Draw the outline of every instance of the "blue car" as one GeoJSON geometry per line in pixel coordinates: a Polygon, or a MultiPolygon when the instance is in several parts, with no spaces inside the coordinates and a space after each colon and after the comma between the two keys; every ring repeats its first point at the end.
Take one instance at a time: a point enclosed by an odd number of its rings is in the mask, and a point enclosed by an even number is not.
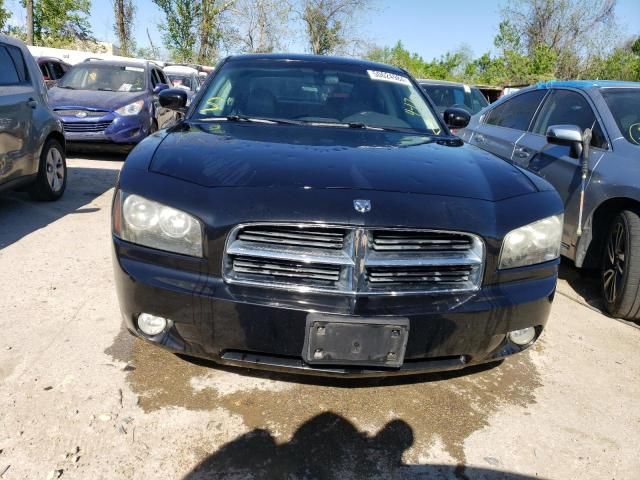
{"type": "Polygon", "coordinates": [[[168,86],[169,81],[161,68],[151,62],[132,62],[93,60],[81,63],[72,67],[57,85],[49,90],[49,101],[54,111],[62,121],[67,142],[77,142],[127,144],[136,144],[152,133],[169,125],[175,118],[174,112],[161,106],[158,101],[157,94],[168,86]]]}

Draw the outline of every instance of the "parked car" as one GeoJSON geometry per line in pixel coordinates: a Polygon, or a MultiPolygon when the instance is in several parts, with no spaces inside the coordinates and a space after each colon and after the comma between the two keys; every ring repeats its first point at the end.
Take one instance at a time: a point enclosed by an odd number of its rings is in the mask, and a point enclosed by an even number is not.
{"type": "Polygon", "coordinates": [[[50,57],[34,57],[39,67],[46,85],[49,88],[56,84],[66,73],[71,67],[71,65],[58,58],[50,57]]]}
{"type": "Polygon", "coordinates": [[[169,81],[161,68],[151,62],[92,60],[74,65],[60,82],[49,90],[50,105],[63,122],[67,142],[107,142],[119,144],[135,144],[150,134],[170,124],[176,118],[173,112],[159,104],[157,94],[168,87],[169,81]]]}
{"type": "Polygon", "coordinates": [[[171,65],[164,68],[164,72],[167,76],[171,83],[171,86],[184,89],[188,95],[188,104],[200,88],[200,80],[198,74],[198,70],[187,66],[177,65],[171,65]]]}
{"type": "Polygon", "coordinates": [[[468,111],[472,115],[477,113],[489,104],[487,100],[482,93],[477,87],[461,83],[438,80],[433,80],[419,79],[418,82],[423,89],[436,106],[436,110],[441,114],[448,108],[461,108],[468,111]]]}
{"type": "Polygon", "coordinates": [[[478,146],[542,177],[556,187],[565,205],[562,254],[575,262],[576,267],[601,269],[603,301],[608,312],[614,316],[638,320],[640,316],[640,165],[637,160],[640,153],[640,83],[601,81],[548,82],[511,94],[474,117],[462,134],[463,139],[473,145],[478,146]],[[582,221],[579,225],[580,210],[582,133],[589,128],[592,133],[582,221]]]}
{"type": "Polygon", "coordinates": [[[61,123],[53,113],[47,102],[47,91],[38,67],[24,43],[8,36],[0,35],[0,124],[0,191],[18,188],[26,188],[32,197],[39,200],[56,200],[62,196],[66,188],[67,176],[65,153],[65,141],[61,123]]]}
{"type": "MultiPolygon", "coordinates": [[[[177,125],[143,141],[130,154],[121,171],[113,203],[112,218],[115,278],[120,305],[128,329],[134,334],[173,351],[231,364],[325,375],[379,375],[455,369],[496,360],[528,348],[540,336],[547,320],[556,285],[563,209],[559,196],[548,182],[453,137],[416,82],[399,68],[370,62],[321,56],[260,54],[227,58],[177,125]]],[[[168,89],[159,94],[161,104],[183,113],[188,96],[182,89],[168,89]]],[[[451,127],[463,127],[469,119],[467,111],[451,109],[444,114],[451,127]]]]}

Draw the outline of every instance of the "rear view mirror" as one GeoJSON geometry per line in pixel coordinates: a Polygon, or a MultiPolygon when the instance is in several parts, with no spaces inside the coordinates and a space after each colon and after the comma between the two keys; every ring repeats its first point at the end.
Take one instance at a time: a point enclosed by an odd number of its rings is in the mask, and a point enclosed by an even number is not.
{"type": "Polygon", "coordinates": [[[173,110],[180,112],[184,112],[186,108],[188,96],[184,89],[176,88],[168,88],[163,90],[159,94],[159,102],[161,106],[173,110]]]}
{"type": "Polygon", "coordinates": [[[459,108],[448,108],[443,114],[443,118],[448,127],[454,129],[458,129],[466,127],[470,123],[471,116],[469,112],[463,109],[459,108]]]}
{"type": "Polygon", "coordinates": [[[583,148],[583,134],[580,128],[575,125],[553,125],[548,127],[546,134],[547,142],[551,144],[563,145],[571,147],[571,157],[578,158],[581,156],[583,148]]]}

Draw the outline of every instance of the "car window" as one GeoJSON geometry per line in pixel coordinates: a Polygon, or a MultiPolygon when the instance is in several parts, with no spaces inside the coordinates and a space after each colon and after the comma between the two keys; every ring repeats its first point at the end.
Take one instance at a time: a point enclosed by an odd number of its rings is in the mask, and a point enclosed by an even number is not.
{"type": "Polygon", "coordinates": [[[156,69],[151,69],[151,78],[152,88],[155,88],[159,82],[160,83],[161,83],[160,78],[156,69]]]}
{"type": "Polygon", "coordinates": [[[604,88],[601,92],[622,134],[627,141],[635,145],[640,145],[640,88],[604,88]]]}
{"type": "Polygon", "coordinates": [[[51,71],[52,71],[54,80],[55,79],[59,79],[63,77],[65,73],[61,65],[57,62],[50,62],[49,65],[51,71]]]}
{"type": "Polygon", "coordinates": [[[453,107],[463,108],[473,115],[489,104],[477,88],[460,85],[441,85],[424,83],[420,85],[434,103],[441,113],[448,108],[453,107]]]}
{"type": "Polygon", "coordinates": [[[549,126],[556,125],[576,125],[582,130],[588,128],[592,128],[592,138],[591,145],[600,148],[607,148],[607,143],[605,137],[592,109],[582,94],[568,90],[553,90],[551,94],[547,99],[542,107],[534,125],[533,132],[544,136],[549,126]]]}
{"type": "Polygon", "coordinates": [[[144,67],[131,65],[115,65],[94,63],[88,64],[81,63],[74,66],[63,77],[58,84],[59,87],[75,90],[89,90],[129,92],[133,92],[142,91],[145,87],[144,67]]]}
{"type": "Polygon", "coordinates": [[[235,61],[226,63],[214,76],[194,113],[195,118],[215,118],[237,115],[300,121],[320,127],[334,124],[399,129],[439,135],[441,131],[440,124],[419,88],[404,73],[380,71],[365,66],[325,62],[295,62],[277,61],[269,62],[235,61]]]}
{"type": "Polygon", "coordinates": [[[535,90],[516,95],[506,100],[491,110],[485,120],[485,123],[493,125],[525,131],[527,130],[539,104],[546,94],[546,90],[535,90]]]}
{"type": "Polygon", "coordinates": [[[161,83],[169,85],[169,82],[165,74],[162,70],[158,69],[156,69],[156,70],[158,77],[159,83],[161,83]]]}
{"type": "Polygon", "coordinates": [[[42,74],[45,80],[47,80],[51,79],[51,75],[49,71],[49,68],[46,62],[39,64],[39,67],[42,74]]]}
{"type": "Polygon", "coordinates": [[[18,74],[18,71],[11,56],[7,48],[9,46],[0,45],[0,65],[3,65],[3,68],[0,68],[0,85],[9,85],[16,84],[20,83],[20,78],[18,74]]]}

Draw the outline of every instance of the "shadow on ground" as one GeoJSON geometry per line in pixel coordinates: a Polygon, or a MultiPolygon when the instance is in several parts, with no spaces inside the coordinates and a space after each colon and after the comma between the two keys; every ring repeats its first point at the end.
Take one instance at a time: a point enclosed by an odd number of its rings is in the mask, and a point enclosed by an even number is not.
{"type": "MultiPolygon", "coordinates": [[[[91,213],[101,209],[96,206],[91,206],[92,201],[109,190],[115,185],[118,173],[118,169],[106,168],[70,167],[68,169],[67,189],[61,199],[55,202],[38,202],[30,199],[26,192],[10,192],[0,195],[0,250],[18,241],[27,235],[52,223],[69,214],[78,214],[91,213]]],[[[112,156],[102,156],[103,159],[114,160],[112,156]]],[[[114,157],[124,159],[124,155],[114,157]]]]}
{"type": "Polygon", "coordinates": [[[600,287],[600,279],[598,270],[594,270],[580,269],[576,268],[573,262],[563,257],[559,269],[559,280],[566,282],[573,291],[589,305],[601,311],[604,309],[600,287]]]}
{"type": "Polygon", "coordinates": [[[427,479],[432,480],[441,479],[532,480],[533,477],[497,470],[472,467],[431,464],[413,465],[403,463],[403,454],[414,444],[414,432],[410,425],[402,420],[391,420],[374,437],[361,432],[345,418],[332,412],[324,412],[310,419],[299,427],[288,442],[281,444],[265,429],[255,429],[224,445],[197,465],[183,480],[197,480],[237,478],[294,480],[292,479],[427,479]]]}

